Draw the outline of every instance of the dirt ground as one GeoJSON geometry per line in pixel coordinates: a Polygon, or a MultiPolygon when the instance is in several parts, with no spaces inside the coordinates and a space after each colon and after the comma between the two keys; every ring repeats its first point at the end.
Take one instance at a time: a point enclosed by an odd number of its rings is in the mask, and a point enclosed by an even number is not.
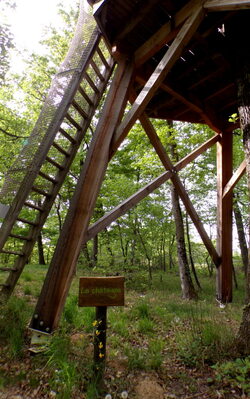
{"type": "MultiPolygon", "coordinates": [[[[103,384],[103,393],[98,396],[98,399],[105,399],[106,395],[110,394],[112,399],[122,398],[121,394],[126,385],[127,399],[227,399],[246,399],[250,397],[229,388],[217,384],[214,379],[214,372],[210,367],[206,366],[199,370],[185,367],[177,362],[169,363],[169,361],[164,361],[162,367],[157,371],[143,371],[135,370],[129,371],[126,366],[124,359],[107,361],[103,384]]],[[[22,359],[9,362],[3,359],[4,355],[2,351],[2,356],[0,362],[0,383],[2,375],[10,377],[11,384],[4,388],[0,388],[0,399],[49,399],[59,397],[58,393],[50,389],[49,382],[50,376],[45,368],[35,368],[31,356],[28,351],[22,359]]],[[[65,399],[89,399],[85,392],[75,391],[69,398],[65,397],[65,399]]]]}

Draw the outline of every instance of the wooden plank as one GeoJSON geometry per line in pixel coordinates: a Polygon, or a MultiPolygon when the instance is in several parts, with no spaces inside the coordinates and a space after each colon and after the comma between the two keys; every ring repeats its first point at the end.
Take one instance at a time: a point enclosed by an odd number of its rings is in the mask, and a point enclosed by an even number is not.
{"type": "Polygon", "coordinates": [[[18,256],[23,256],[24,254],[23,252],[11,250],[6,250],[2,249],[1,252],[2,253],[6,254],[10,254],[18,256]]]}
{"type": "Polygon", "coordinates": [[[60,126],[59,131],[67,140],[69,140],[72,144],[76,144],[76,141],[74,137],[73,137],[68,133],[61,127],[60,126]]]}
{"type": "Polygon", "coordinates": [[[38,210],[39,212],[43,212],[44,210],[44,208],[35,204],[31,203],[27,201],[24,202],[24,206],[25,206],[32,209],[38,210]]]}
{"type": "Polygon", "coordinates": [[[105,80],[104,77],[101,72],[99,68],[93,59],[92,59],[90,63],[90,64],[98,77],[102,82],[105,80]]]}
{"type": "Polygon", "coordinates": [[[65,116],[65,117],[77,130],[81,130],[81,127],[77,121],[75,121],[75,120],[68,112],[65,116]]]}
{"type": "Polygon", "coordinates": [[[139,190],[134,194],[122,202],[116,207],[114,209],[107,213],[95,223],[90,226],[82,242],[86,242],[96,236],[99,232],[103,230],[114,221],[119,217],[126,213],[130,209],[155,190],[159,187],[171,177],[171,172],[165,172],[159,176],[145,186],[139,190]]]}
{"type": "MultiPolygon", "coordinates": [[[[53,147],[55,148],[62,154],[66,157],[69,157],[70,156],[70,152],[67,151],[63,148],[57,143],[54,141],[53,143],[53,147]]],[[[79,128],[78,130],[80,130],[79,128]]]]}
{"type": "MultiPolygon", "coordinates": [[[[84,238],[84,243],[91,239],[97,234],[104,229],[119,217],[123,215],[130,209],[138,203],[156,189],[158,188],[170,178],[173,173],[168,171],[163,173],[145,186],[139,190],[134,194],[125,200],[111,211],[107,213],[95,223],[90,226],[84,238]]],[[[174,165],[174,170],[179,171],[186,166],[195,159],[201,154],[213,145],[220,139],[220,135],[215,135],[200,146],[195,150],[174,165]]]]}
{"type": "Polygon", "coordinates": [[[232,190],[223,199],[223,191],[232,176],[232,134],[226,133],[221,133],[221,140],[217,145],[217,250],[221,260],[220,264],[217,270],[217,299],[224,303],[232,302],[232,190]]]}
{"type": "MultiPolygon", "coordinates": [[[[64,117],[77,90],[79,85],[79,81],[82,77],[83,72],[88,64],[90,59],[92,58],[96,48],[100,42],[101,34],[96,30],[92,33],[91,45],[88,49],[88,54],[84,57],[79,75],[75,74],[70,86],[69,90],[65,92],[65,95],[50,124],[47,130],[50,134],[45,134],[42,142],[33,158],[32,168],[28,170],[17,193],[10,209],[8,213],[8,217],[5,218],[1,227],[0,244],[1,249],[5,243],[23,205],[26,200],[34,181],[41,167],[46,158],[51,163],[60,168],[60,166],[50,158],[47,155],[49,149],[52,144],[64,117]]],[[[39,117],[36,123],[40,125],[40,119],[39,117]]]]}
{"type": "Polygon", "coordinates": [[[79,284],[79,298],[78,305],[79,307],[102,306],[124,306],[124,284],[125,278],[123,277],[113,276],[115,277],[80,277],[79,284]]]}
{"type": "Polygon", "coordinates": [[[28,220],[20,217],[19,216],[16,220],[21,222],[25,224],[27,224],[33,226],[37,226],[37,222],[28,220]]]}
{"type": "Polygon", "coordinates": [[[179,177],[176,172],[172,163],[166,152],[164,147],[161,142],[152,124],[145,114],[140,116],[140,121],[144,129],[162,162],[166,169],[174,172],[171,177],[172,182],[174,185],[185,207],[197,230],[212,259],[216,266],[218,266],[220,262],[218,254],[211,240],[206,232],[202,223],[179,177]]]}
{"type": "Polygon", "coordinates": [[[79,93],[83,96],[90,106],[93,106],[94,104],[93,100],[88,96],[81,86],[79,86],[78,89],[79,93]]]}
{"type": "Polygon", "coordinates": [[[51,176],[46,173],[45,173],[40,170],[38,174],[40,175],[38,176],[40,176],[48,181],[49,181],[54,184],[57,184],[58,182],[58,180],[51,176]]]}
{"type": "Polygon", "coordinates": [[[250,9],[250,1],[248,0],[239,0],[241,1],[233,0],[207,0],[204,4],[204,8],[208,11],[230,11],[244,9],[250,9]]]}
{"type": "Polygon", "coordinates": [[[34,186],[32,186],[31,190],[46,197],[50,197],[51,194],[43,190],[38,187],[34,186]]]}
{"type": "Polygon", "coordinates": [[[223,199],[231,192],[237,183],[241,178],[245,172],[246,170],[246,162],[244,159],[243,161],[239,167],[230,179],[226,185],[223,190],[223,199]]]}
{"type": "Polygon", "coordinates": [[[74,273],[77,259],[82,246],[83,237],[88,226],[94,207],[97,196],[108,164],[111,138],[117,125],[120,121],[126,105],[127,94],[133,72],[133,64],[126,60],[121,60],[117,68],[98,123],[95,134],[91,143],[83,168],[79,177],[78,182],[60,237],[39,298],[35,313],[38,317],[34,317],[31,324],[32,328],[41,329],[43,330],[47,328],[51,331],[58,323],[59,319],[74,273]]]}
{"type": "Polygon", "coordinates": [[[7,272],[14,272],[18,269],[12,268],[4,267],[0,267],[0,271],[7,272]]]}
{"type": "Polygon", "coordinates": [[[155,0],[140,0],[139,2],[135,3],[135,7],[132,9],[130,18],[129,19],[126,23],[125,27],[116,34],[115,43],[119,48],[119,42],[130,32],[141,22],[142,22],[145,17],[150,11],[155,4],[155,0]]]}
{"type": "Polygon", "coordinates": [[[220,135],[216,134],[216,135],[209,139],[195,150],[189,154],[181,160],[177,162],[174,166],[174,167],[177,172],[181,170],[184,167],[195,159],[201,154],[212,146],[216,143],[221,139],[220,135]]]}
{"type": "MultiPolygon", "coordinates": [[[[83,122],[81,131],[77,131],[75,138],[75,144],[71,146],[70,151],[70,156],[64,159],[63,165],[54,164],[52,159],[52,164],[60,169],[56,175],[56,179],[58,179],[58,183],[54,185],[51,192],[51,196],[45,199],[43,203],[42,208],[37,208],[41,213],[39,216],[38,224],[30,229],[29,233],[30,240],[25,243],[23,249],[25,256],[17,258],[14,265],[18,270],[18,272],[10,274],[7,281],[7,286],[3,288],[1,293],[4,297],[8,297],[13,290],[31,253],[37,239],[39,233],[48,216],[50,210],[54,202],[56,196],[67,174],[71,164],[73,160],[89,126],[91,119],[96,109],[92,106],[89,110],[89,118],[83,122]]],[[[101,94],[93,97],[94,105],[98,105],[102,94],[106,87],[106,85],[113,70],[114,69],[110,67],[105,73],[105,81],[100,86],[101,94]]],[[[29,205],[25,201],[25,205],[29,206],[34,207],[33,205],[29,205]]]]}
{"type": "Polygon", "coordinates": [[[73,107],[74,107],[81,116],[86,119],[88,118],[88,115],[82,107],[73,99],[72,102],[73,107]]]}
{"type": "Polygon", "coordinates": [[[166,77],[172,67],[180,56],[184,47],[186,46],[198,27],[203,18],[203,11],[201,7],[198,7],[196,11],[191,15],[181,29],[165,55],[158,65],[140,93],[137,97],[131,109],[125,116],[122,122],[116,131],[112,144],[111,154],[114,153],[140,115],[159,87],[166,77]]]}
{"type": "MultiPolygon", "coordinates": [[[[187,97],[180,93],[175,90],[168,85],[164,83],[160,84],[160,88],[168,93],[179,101],[187,106],[192,110],[200,115],[201,119],[202,120],[213,130],[218,133],[222,132],[221,131],[220,125],[217,119],[213,118],[202,108],[200,104],[198,104],[198,99],[197,102],[189,100],[187,97]]],[[[137,75],[135,80],[141,84],[145,85],[146,81],[146,80],[142,78],[143,77],[137,75]]]]}
{"type": "Polygon", "coordinates": [[[162,47],[168,43],[173,40],[180,28],[184,21],[190,16],[200,3],[196,0],[192,0],[181,9],[181,10],[177,12],[173,19],[165,24],[153,35],[138,49],[136,50],[135,55],[135,64],[137,68],[143,64],[146,60],[150,58],[159,51],[162,47]]]}
{"type": "Polygon", "coordinates": [[[46,161],[50,163],[58,169],[60,170],[64,170],[64,166],[59,164],[50,157],[48,156],[46,156],[46,161]]]}
{"type": "Polygon", "coordinates": [[[85,73],[85,78],[88,83],[93,90],[96,94],[99,94],[99,88],[97,87],[92,79],[86,71],[85,73]]]}

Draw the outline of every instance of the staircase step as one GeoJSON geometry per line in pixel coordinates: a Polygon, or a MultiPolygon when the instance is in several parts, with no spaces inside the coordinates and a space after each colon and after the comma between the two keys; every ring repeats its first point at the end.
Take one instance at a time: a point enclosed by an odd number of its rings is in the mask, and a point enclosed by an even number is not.
{"type": "Polygon", "coordinates": [[[64,167],[63,166],[59,164],[50,157],[48,156],[47,155],[46,160],[58,169],[60,170],[64,170],[64,167]]]}
{"type": "Polygon", "coordinates": [[[73,117],[67,113],[65,116],[68,121],[78,130],[81,130],[82,129],[80,125],[73,119],[73,117]]]}
{"type": "Polygon", "coordinates": [[[83,118],[87,119],[88,117],[88,115],[74,99],[72,102],[72,104],[73,106],[83,118]]]}
{"type": "Polygon", "coordinates": [[[53,143],[53,147],[57,149],[57,150],[65,156],[68,157],[70,156],[70,153],[62,148],[60,145],[55,142],[53,143]]]}
{"type": "Polygon", "coordinates": [[[24,253],[23,252],[6,250],[2,249],[1,252],[2,253],[6,254],[10,254],[18,256],[24,256],[24,253]]]}
{"type": "Polygon", "coordinates": [[[33,191],[46,197],[50,197],[51,194],[35,186],[32,186],[32,191],[33,191]]]}
{"type": "Polygon", "coordinates": [[[18,217],[17,220],[17,221],[21,221],[20,222],[34,226],[37,226],[38,224],[39,223],[35,222],[22,218],[18,217]]]}
{"type": "Polygon", "coordinates": [[[102,52],[100,48],[98,46],[96,50],[100,58],[107,69],[110,69],[110,66],[108,62],[102,52]]]}
{"type": "Polygon", "coordinates": [[[79,86],[78,90],[82,96],[83,97],[84,97],[86,101],[87,101],[90,106],[93,106],[94,104],[94,103],[89,96],[85,93],[84,89],[80,86],[79,86]]]}
{"type": "Polygon", "coordinates": [[[26,236],[23,236],[11,233],[10,236],[10,237],[15,238],[20,240],[29,241],[32,239],[26,236]]]}
{"type": "Polygon", "coordinates": [[[41,171],[39,171],[39,175],[45,179],[53,183],[53,184],[57,184],[58,181],[49,175],[41,171]]]}
{"type": "Polygon", "coordinates": [[[7,272],[15,272],[19,269],[14,268],[10,268],[6,267],[7,268],[3,267],[0,267],[0,271],[7,272]]]}
{"type": "Polygon", "coordinates": [[[100,92],[98,88],[93,81],[90,76],[86,73],[85,74],[85,78],[89,84],[92,89],[93,89],[96,94],[99,94],[100,92]]]}
{"type": "Polygon", "coordinates": [[[59,131],[61,134],[73,144],[76,144],[77,141],[64,130],[65,129],[60,128],[59,131]]]}
{"type": "Polygon", "coordinates": [[[25,200],[24,205],[32,209],[38,210],[38,211],[42,212],[45,210],[40,206],[36,205],[26,201],[25,200]]]}
{"type": "Polygon", "coordinates": [[[90,64],[93,68],[95,72],[101,81],[104,82],[105,78],[104,77],[100,71],[100,70],[94,60],[91,60],[90,64]]]}

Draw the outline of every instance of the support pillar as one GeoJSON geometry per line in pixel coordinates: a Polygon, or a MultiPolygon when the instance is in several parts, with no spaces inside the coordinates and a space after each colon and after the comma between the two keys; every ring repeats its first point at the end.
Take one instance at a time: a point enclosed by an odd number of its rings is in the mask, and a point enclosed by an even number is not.
{"type": "Polygon", "coordinates": [[[31,328],[36,329],[50,333],[58,324],[59,320],[75,270],[76,263],[83,243],[83,238],[87,230],[94,208],[96,201],[108,164],[110,151],[110,145],[114,132],[122,117],[127,102],[129,86],[131,82],[133,71],[133,63],[125,59],[121,59],[119,63],[102,111],[96,130],[78,181],[76,189],[55,250],[36,308],[31,324],[31,328]]]}
{"type": "Polygon", "coordinates": [[[232,133],[221,133],[221,139],[217,144],[217,252],[221,259],[220,265],[217,270],[217,299],[224,304],[232,301],[232,221],[232,199],[233,195],[232,191],[223,197],[224,188],[232,176],[232,133]]]}

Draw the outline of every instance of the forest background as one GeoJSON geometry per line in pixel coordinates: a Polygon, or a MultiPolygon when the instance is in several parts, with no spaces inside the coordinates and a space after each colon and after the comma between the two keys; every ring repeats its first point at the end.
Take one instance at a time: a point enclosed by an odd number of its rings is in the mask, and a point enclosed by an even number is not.
{"type": "MultiPolygon", "coordinates": [[[[170,183],[166,183],[113,223],[82,248],[78,263],[78,273],[112,275],[118,273],[126,276],[127,285],[127,306],[124,311],[117,310],[110,312],[111,333],[109,343],[110,359],[116,361],[114,368],[108,368],[110,389],[130,389],[131,381],[136,385],[136,378],[130,369],[158,370],[158,389],[162,380],[167,379],[170,393],[166,398],[185,397],[196,397],[192,390],[202,389],[199,398],[246,398],[250,391],[248,378],[250,369],[250,358],[240,359],[231,352],[241,317],[239,309],[244,304],[244,272],[247,266],[247,245],[245,236],[248,216],[248,199],[245,175],[234,189],[234,252],[235,286],[239,287],[234,304],[225,310],[210,304],[215,295],[215,269],[185,210],[170,183]],[[205,366],[227,359],[236,358],[234,363],[222,363],[218,378],[226,387],[214,385],[214,375],[205,366]],[[181,296],[190,299],[194,292],[199,294],[200,304],[179,302],[181,296]],[[178,270],[190,278],[185,282],[194,289],[186,290],[178,276],[178,270]],[[181,268],[179,245],[181,240],[184,246],[186,264],[181,268]],[[128,372],[118,364],[118,360],[124,361],[126,356],[128,372]],[[173,392],[177,392],[181,380],[184,393],[175,396],[173,392]],[[123,386],[116,381],[118,375],[124,377],[123,386]],[[186,370],[186,366],[195,368],[191,372],[186,370]],[[174,358],[169,360],[169,352],[174,358]]],[[[37,52],[21,51],[16,44],[8,20],[0,26],[0,186],[4,183],[4,176],[25,145],[38,117],[53,77],[65,56],[74,31],[79,8],[63,4],[57,6],[62,23],[58,26],[47,26],[37,52]],[[13,63],[17,54],[22,63],[22,69],[13,63]]],[[[140,126],[136,124],[110,163],[91,222],[92,223],[165,171],[158,157],[140,126]]],[[[76,377],[71,372],[81,367],[81,376],[85,372],[86,381],[79,383],[78,390],[87,390],[86,398],[95,398],[95,387],[89,383],[86,359],[76,359],[75,352],[66,352],[68,341],[60,331],[60,336],[56,335],[49,353],[50,363],[43,360],[43,375],[33,377],[31,359],[24,358],[20,372],[20,361],[14,362],[14,372],[4,358],[2,375],[0,369],[0,387],[9,385],[11,373],[11,383],[16,384],[16,373],[25,373],[21,380],[29,392],[46,388],[48,397],[57,391],[60,398],[70,398],[57,387],[64,381],[65,393],[76,389],[76,377]],[[52,381],[47,388],[48,374],[52,381]],[[49,373],[44,364],[51,366],[49,373]],[[62,376],[55,375],[58,369],[62,376]]],[[[28,297],[33,306],[34,297],[38,296],[41,282],[52,257],[89,144],[87,139],[81,146],[72,167],[56,200],[21,280],[22,287],[21,296],[28,297]]],[[[179,173],[181,179],[211,239],[216,245],[216,148],[214,145],[179,173]]],[[[183,158],[212,136],[214,132],[204,125],[174,122],[173,125],[161,120],[151,120],[173,163],[183,158]]],[[[62,324],[64,331],[78,345],[79,331],[84,331],[88,338],[94,319],[94,312],[77,313],[77,299],[75,285],[66,304],[62,324]]],[[[241,130],[235,130],[233,136],[233,166],[235,171],[244,158],[241,130]]],[[[4,356],[23,355],[25,344],[20,338],[26,328],[27,318],[18,335],[14,337],[7,355],[3,346],[4,356]]],[[[6,312],[16,334],[16,322],[24,306],[23,302],[12,302],[6,312]],[[13,313],[13,320],[9,317],[11,308],[13,313]]],[[[0,5],[3,15],[15,6],[12,1],[4,0],[0,5]]],[[[89,137],[94,133],[102,103],[89,128],[89,137]]],[[[3,329],[12,340],[8,323],[3,329]]],[[[233,120],[237,115],[227,116],[233,120]]],[[[145,380],[143,387],[145,395],[145,380]]]]}
{"type": "MultiPolygon", "coordinates": [[[[50,26],[45,30],[43,38],[40,42],[39,52],[24,52],[20,56],[24,66],[20,72],[13,64],[13,54],[18,52],[8,23],[1,25],[1,44],[0,129],[1,140],[0,149],[1,168],[0,173],[0,184],[2,184],[5,174],[25,143],[37,119],[52,79],[65,55],[74,30],[78,9],[60,5],[58,9],[61,20],[60,29],[50,26]]],[[[147,269],[150,275],[154,269],[166,270],[177,264],[176,239],[176,226],[172,210],[171,184],[166,183],[97,236],[83,248],[79,263],[90,267],[103,266],[107,272],[128,270],[143,267],[147,269]]],[[[164,171],[162,164],[139,125],[135,125],[128,137],[110,164],[97,203],[92,222],[96,220],[164,171]]],[[[214,146],[180,172],[180,177],[186,188],[194,205],[212,240],[216,242],[216,147],[214,146]]],[[[39,239],[37,247],[33,253],[31,262],[45,264],[49,263],[78,178],[83,156],[88,147],[88,143],[83,143],[79,151],[73,167],[56,201],[39,239]]],[[[172,127],[160,119],[153,122],[163,144],[172,157],[173,162],[184,157],[214,134],[207,126],[175,122],[172,127]]],[[[237,233],[244,234],[247,217],[247,202],[245,177],[236,186],[234,195],[236,218],[234,233],[234,247],[235,263],[239,262],[240,248],[237,233]]],[[[205,267],[211,267],[211,263],[204,247],[183,208],[182,209],[184,227],[189,259],[191,263],[205,267]]],[[[234,168],[236,169],[244,157],[241,132],[234,131],[234,168]]],[[[94,131],[98,118],[98,110],[89,130],[94,131]]],[[[14,6],[5,1],[1,5],[2,11],[14,6]]]]}

